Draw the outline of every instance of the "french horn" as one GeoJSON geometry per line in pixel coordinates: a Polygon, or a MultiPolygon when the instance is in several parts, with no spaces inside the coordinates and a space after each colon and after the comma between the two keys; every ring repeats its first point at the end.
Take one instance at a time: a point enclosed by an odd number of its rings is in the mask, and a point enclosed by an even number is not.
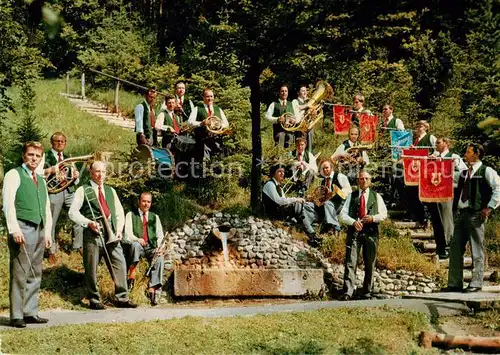
{"type": "Polygon", "coordinates": [[[346,196],[342,189],[336,185],[332,183],[332,190],[327,189],[325,185],[320,185],[313,190],[312,193],[307,196],[307,200],[314,203],[318,207],[323,206],[326,202],[332,198],[337,195],[342,199],[345,200],[346,196]]]}
{"type": "Polygon", "coordinates": [[[205,127],[210,133],[218,135],[226,133],[228,129],[223,127],[223,122],[221,118],[217,116],[213,115],[207,118],[205,127]]]}
{"type": "Polygon", "coordinates": [[[74,177],[74,173],[77,169],[75,163],[81,162],[89,164],[93,161],[102,160],[107,161],[112,153],[108,152],[97,152],[93,154],[74,157],[72,157],[65,159],[57,164],[56,165],[56,173],[48,176],[46,181],[47,189],[49,194],[56,194],[71,186],[78,179],[74,177]]]}

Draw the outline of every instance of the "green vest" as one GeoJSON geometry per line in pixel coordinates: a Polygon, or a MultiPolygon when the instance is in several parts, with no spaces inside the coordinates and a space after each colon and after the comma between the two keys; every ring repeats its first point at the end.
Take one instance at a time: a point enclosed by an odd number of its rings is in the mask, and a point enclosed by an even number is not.
{"type": "Polygon", "coordinates": [[[418,144],[415,146],[428,146],[428,147],[432,146],[430,138],[432,136],[428,133],[426,133],[426,134],[423,138],[419,140],[418,144]]]}
{"type": "Polygon", "coordinates": [[[150,109],[149,105],[145,100],[141,103],[144,109],[143,114],[143,129],[146,139],[148,139],[152,137],[153,131],[153,129],[149,113],[150,109]]]}
{"type": "Polygon", "coordinates": [[[279,117],[285,113],[287,113],[286,112],[294,114],[293,106],[291,101],[287,100],[286,102],[286,106],[284,109],[283,107],[279,101],[275,102],[274,103],[274,108],[273,117],[279,117]]]}
{"type": "MultiPolygon", "coordinates": [[[[162,109],[161,112],[163,112],[165,117],[164,121],[164,125],[167,125],[173,128],[174,128],[174,126],[172,118],[168,111],[164,109],[162,109]]],[[[174,113],[174,116],[176,120],[177,124],[180,130],[181,123],[182,121],[180,117],[174,113]]],[[[165,132],[170,133],[172,133],[169,131],[165,131],[163,132],[165,135],[165,132]]]]}
{"type": "MultiPolygon", "coordinates": [[[[147,226],[148,234],[148,242],[152,248],[157,248],[156,223],[156,214],[149,211],[148,214],[148,228],[147,226]]],[[[132,223],[133,233],[137,238],[142,238],[143,233],[142,214],[139,214],[139,210],[131,211],[132,215],[132,223]]]]}
{"type": "MultiPolygon", "coordinates": [[[[350,204],[349,209],[349,216],[354,219],[358,219],[358,214],[360,206],[360,190],[359,190],[352,192],[350,204]]],[[[367,207],[367,215],[373,216],[378,214],[377,194],[374,190],[370,189],[368,196],[367,207]]],[[[378,235],[378,223],[371,223],[363,226],[363,231],[370,234],[374,234],[378,235]]]]}
{"type": "Polygon", "coordinates": [[[396,119],[394,116],[393,118],[388,124],[387,128],[390,129],[396,129],[396,119]]]}
{"type": "MultiPolygon", "coordinates": [[[[86,184],[82,186],[84,190],[85,199],[80,211],[82,215],[91,220],[93,220],[92,211],[96,218],[101,217],[101,213],[99,207],[98,200],[97,196],[92,187],[90,183],[86,184]],[[90,202],[91,208],[87,202],[87,198],[90,202]]],[[[110,210],[111,216],[111,222],[113,230],[116,234],[116,227],[117,225],[115,204],[113,191],[111,187],[104,185],[104,191],[105,199],[107,203],[110,210]]]]}
{"type": "Polygon", "coordinates": [[[44,226],[46,222],[46,215],[47,191],[44,179],[40,176],[36,175],[38,184],[36,186],[31,175],[21,166],[14,169],[18,172],[20,180],[20,185],[16,191],[15,202],[16,215],[17,219],[31,222],[38,225],[42,222],[44,226]]]}
{"type": "MultiPolygon", "coordinates": [[[[208,112],[205,108],[204,104],[199,104],[197,107],[197,112],[196,121],[200,122],[208,118],[208,112]]],[[[213,105],[213,110],[212,115],[214,115],[222,119],[221,114],[221,110],[218,105],[213,105]]]]}
{"type": "MultiPolygon", "coordinates": [[[[469,187],[469,207],[475,211],[479,211],[487,206],[491,198],[493,192],[485,177],[486,167],[483,163],[478,169],[472,178],[468,181],[469,187]]],[[[457,188],[457,192],[454,196],[453,209],[456,210],[458,206],[459,200],[462,191],[465,183],[465,179],[469,170],[463,170],[460,176],[457,188]]]]}
{"type": "MultiPolygon", "coordinates": [[[[52,151],[53,150],[49,150],[45,152],[45,163],[44,168],[49,168],[55,166],[58,162],[52,151]]],[[[65,189],[70,193],[73,193],[76,189],[74,183],[70,185],[65,189]]],[[[68,169],[67,178],[67,179],[71,179],[72,177],[72,173],[70,169],[68,169]]],[[[54,178],[54,174],[52,174],[48,176],[47,180],[54,178]]]]}
{"type": "MultiPolygon", "coordinates": [[[[191,102],[190,98],[186,95],[184,95],[184,98],[182,102],[182,110],[183,112],[180,118],[180,122],[187,121],[191,113],[191,102]]],[[[179,99],[177,95],[175,97],[177,102],[178,98],[179,99]]]]}

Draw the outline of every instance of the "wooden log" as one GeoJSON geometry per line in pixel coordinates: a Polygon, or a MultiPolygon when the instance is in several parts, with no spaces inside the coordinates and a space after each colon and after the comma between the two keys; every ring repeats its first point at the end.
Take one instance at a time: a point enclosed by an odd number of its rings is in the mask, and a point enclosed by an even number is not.
{"type": "Polygon", "coordinates": [[[485,337],[463,336],[457,336],[438,333],[436,332],[424,331],[420,333],[420,345],[425,348],[428,349],[434,346],[445,349],[458,348],[474,351],[481,351],[496,352],[500,351],[500,337],[485,337]]]}

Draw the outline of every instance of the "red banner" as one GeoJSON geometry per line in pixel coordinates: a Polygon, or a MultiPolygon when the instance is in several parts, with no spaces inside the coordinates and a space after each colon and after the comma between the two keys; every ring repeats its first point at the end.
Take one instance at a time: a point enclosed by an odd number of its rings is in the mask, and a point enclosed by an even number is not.
{"type": "Polygon", "coordinates": [[[419,173],[420,161],[421,159],[412,159],[412,157],[428,157],[428,148],[409,148],[407,149],[403,149],[402,151],[404,170],[404,179],[405,185],[412,186],[417,186],[419,183],[419,173]]]}
{"type": "Polygon", "coordinates": [[[445,202],[453,199],[453,183],[454,163],[454,159],[421,159],[420,164],[419,199],[423,202],[445,202]]]}
{"type": "Polygon", "coordinates": [[[374,115],[369,115],[366,113],[362,113],[360,117],[359,124],[359,128],[360,134],[359,141],[362,143],[360,144],[373,143],[376,141],[377,136],[378,116],[374,115]]]}
{"type": "Polygon", "coordinates": [[[351,118],[352,114],[350,112],[350,108],[346,106],[342,105],[333,105],[334,128],[335,134],[343,135],[347,135],[349,131],[351,124],[351,118]]]}

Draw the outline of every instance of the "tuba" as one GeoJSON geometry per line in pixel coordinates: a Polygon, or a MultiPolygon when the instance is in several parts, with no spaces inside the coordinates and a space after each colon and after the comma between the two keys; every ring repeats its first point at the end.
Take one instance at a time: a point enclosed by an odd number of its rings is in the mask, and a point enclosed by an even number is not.
{"type": "Polygon", "coordinates": [[[78,162],[89,163],[98,160],[102,160],[107,161],[112,153],[108,152],[96,152],[96,153],[88,155],[67,158],[57,164],[56,167],[57,173],[49,175],[46,181],[47,189],[49,194],[56,194],[62,191],[70,186],[75,183],[76,179],[74,176],[74,172],[78,170],[74,164],[78,162]]]}
{"type": "MultiPolygon", "coordinates": [[[[307,133],[324,117],[323,110],[324,101],[333,99],[333,88],[325,81],[318,81],[314,92],[313,92],[312,96],[308,101],[302,117],[296,118],[295,116],[293,120],[287,119],[286,113],[280,117],[280,122],[284,130],[294,132],[299,131],[307,133]]],[[[287,114],[293,116],[291,114],[287,114]]]]}

